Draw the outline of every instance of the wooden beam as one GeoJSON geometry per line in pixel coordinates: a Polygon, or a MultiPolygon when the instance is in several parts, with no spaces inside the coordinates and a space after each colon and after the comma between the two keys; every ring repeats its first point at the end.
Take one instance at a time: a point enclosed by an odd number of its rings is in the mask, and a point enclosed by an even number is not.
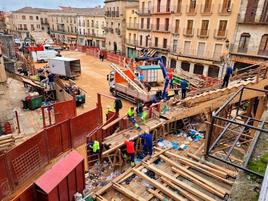
{"type": "Polygon", "coordinates": [[[126,188],[120,184],[113,182],[113,186],[112,184],[113,188],[114,188],[121,193],[132,200],[137,201],[146,201],[145,199],[136,194],[130,190],[126,188]]]}
{"type": "Polygon", "coordinates": [[[107,199],[100,195],[96,194],[96,200],[99,201],[109,201],[107,199]]]}
{"type": "Polygon", "coordinates": [[[199,201],[199,199],[198,199],[186,191],[179,187],[175,184],[170,181],[166,178],[165,177],[161,177],[161,180],[171,187],[171,188],[175,189],[179,192],[185,197],[189,200],[194,201],[199,201]]]}
{"type": "Polygon", "coordinates": [[[164,200],[165,198],[165,197],[161,195],[157,192],[156,191],[151,189],[147,189],[147,191],[157,198],[161,200],[164,200]]]}
{"type": "Polygon", "coordinates": [[[160,190],[171,198],[177,201],[177,200],[180,201],[186,201],[186,199],[176,193],[163,185],[157,182],[156,180],[152,179],[143,173],[137,170],[133,169],[134,173],[145,180],[152,184],[153,186],[160,189],[160,190]]]}
{"type": "Polygon", "coordinates": [[[211,201],[215,201],[214,199],[208,196],[200,191],[185,183],[175,178],[161,170],[157,168],[152,165],[148,164],[144,164],[146,168],[147,168],[153,171],[161,176],[166,178],[183,189],[189,192],[202,199],[202,200],[211,201]]]}
{"type": "Polygon", "coordinates": [[[210,167],[204,164],[202,164],[198,162],[191,160],[187,158],[173,153],[169,151],[164,152],[164,155],[167,155],[173,157],[174,157],[183,163],[192,167],[194,165],[196,167],[198,167],[211,172],[212,175],[212,173],[217,175],[223,178],[226,178],[227,177],[227,173],[221,171],[210,167]]]}
{"type": "Polygon", "coordinates": [[[226,168],[224,168],[220,166],[210,162],[206,160],[204,160],[200,158],[193,154],[189,153],[187,153],[188,156],[198,161],[207,165],[211,167],[227,173],[230,176],[234,178],[237,178],[235,177],[239,174],[238,173],[233,171],[226,168]]]}
{"type": "MultiPolygon", "coordinates": [[[[189,166],[194,169],[198,170],[199,172],[203,172],[202,173],[212,177],[218,180],[228,184],[231,185],[233,185],[233,182],[223,178],[219,176],[212,173],[211,172],[204,169],[203,168],[193,164],[189,162],[182,160],[178,160],[182,163],[189,166]]],[[[163,157],[161,156],[159,157],[163,159],[163,157]]]]}

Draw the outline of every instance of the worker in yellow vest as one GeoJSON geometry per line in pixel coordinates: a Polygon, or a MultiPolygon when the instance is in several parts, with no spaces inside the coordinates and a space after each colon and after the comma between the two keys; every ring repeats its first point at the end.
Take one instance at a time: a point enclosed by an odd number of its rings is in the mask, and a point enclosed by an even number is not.
{"type": "Polygon", "coordinates": [[[113,113],[113,111],[110,105],[108,105],[105,112],[106,118],[106,122],[108,120],[110,116],[109,117],[110,113],[113,113]]]}

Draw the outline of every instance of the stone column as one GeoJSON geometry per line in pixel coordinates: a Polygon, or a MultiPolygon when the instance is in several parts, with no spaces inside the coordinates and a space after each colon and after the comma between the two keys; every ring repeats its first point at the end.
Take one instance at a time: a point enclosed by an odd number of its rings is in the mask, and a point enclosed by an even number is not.
{"type": "Polygon", "coordinates": [[[194,66],[195,64],[194,63],[190,63],[190,67],[189,72],[193,74],[194,72],[194,66]]]}
{"type": "Polygon", "coordinates": [[[208,75],[208,73],[209,65],[204,65],[203,73],[204,74],[202,75],[207,77],[208,75]]]}

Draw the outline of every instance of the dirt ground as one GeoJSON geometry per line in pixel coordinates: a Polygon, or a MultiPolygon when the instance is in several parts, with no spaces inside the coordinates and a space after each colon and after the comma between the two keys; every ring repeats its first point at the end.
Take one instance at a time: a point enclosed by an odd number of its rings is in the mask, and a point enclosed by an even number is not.
{"type": "MultiPolygon", "coordinates": [[[[81,76],[75,80],[76,84],[81,88],[86,91],[86,102],[83,108],[81,107],[77,108],[78,114],[80,114],[93,108],[96,106],[97,98],[97,93],[101,93],[112,96],[111,95],[108,84],[107,79],[107,75],[111,70],[110,66],[111,62],[106,61],[102,62],[98,59],[80,52],[74,51],[64,51],[60,53],[65,57],[79,58],[81,62],[81,76]]],[[[132,105],[130,102],[123,100],[123,107],[121,111],[120,110],[120,115],[125,115],[128,109],[132,105]]],[[[102,104],[104,111],[108,105],[113,106],[113,100],[106,98],[102,96],[102,104]]]]}

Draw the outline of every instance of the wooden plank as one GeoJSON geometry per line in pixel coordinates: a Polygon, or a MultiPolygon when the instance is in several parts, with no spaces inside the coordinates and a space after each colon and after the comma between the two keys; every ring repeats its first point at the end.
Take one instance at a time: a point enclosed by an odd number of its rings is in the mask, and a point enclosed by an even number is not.
{"type": "Polygon", "coordinates": [[[112,184],[113,188],[114,188],[121,193],[128,197],[132,200],[137,201],[146,201],[146,200],[133,192],[126,188],[120,184],[113,182],[113,186],[112,184]]]}
{"type": "Polygon", "coordinates": [[[161,200],[164,200],[165,198],[165,197],[161,195],[157,192],[156,191],[151,189],[147,189],[147,191],[157,198],[161,200]]]}
{"type": "Polygon", "coordinates": [[[144,162],[144,166],[149,169],[153,171],[161,176],[166,178],[183,189],[193,194],[203,200],[210,201],[214,201],[216,200],[208,196],[200,191],[199,191],[191,186],[175,178],[161,170],[153,166],[154,165],[146,164],[144,162]]]}
{"type": "Polygon", "coordinates": [[[107,199],[100,195],[96,194],[96,200],[99,201],[109,201],[107,199]]]}
{"type": "MultiPolygon", "coordinates": [[[[190,163],[198,167],[202,168],[223,178],[226,178],[227,177],[227,173],[210,167],[204,164],[202,164],[198,162],[191,160],[187,158],[173,153],[169,151],[168,151],[164,153],[164,155],[168,155],[169,156],[174,157],[184,163],[188,162],[187,163],[188,166],[190,163]]],[[[191,164],[190,166],[192,166],[191,164]]]]}
{"type": "Polygon", "coordinates": [[[168,185],[172,188],[176,189],[178,191],[189,200],[194,201],[199,201],[199,199],[198,199],[186,191],[179,187],[175,184],[170,181],[164,177],[161,177],[161,181],[162,180],[168,185]]]}
{"type": "Polygon", "coordinates": [[[143,173],[137,170],[133,169],[134,173],[140,177],[141,177],[150,183],[155,187],[160,189],[160,190],[171,198],[175,200],[182,201],[186,201],[186,199],[179,195],[163,185],[157,182],[156,180],[152,179],[143,173]]]}
{"type": "Polygon", "coordinates": [[[193,154],[189,153],[187,153],[188,156],[198,161],[207,165],[211,167],[227,173],[230,176],[234,178],[237,178],[235,177],[239,174],[238,173],[228,169],[215,164],[208,161],[202,159],[193,154]]]}
{"type": "MultiPolygon", "coordinates": [[[[184,164],[189,166],[194,169],[198,170],[198,171],[203,173],[216,179],[230,185],[233,185],[233,182],[223,178],[210,172],[210,171],[205,170],[202,168],[193,164],[183,160],[178,160],[182,163],[184,163],[184,164]]],[[[162,158],[162,156],[159,157],[162,158]]]]}

